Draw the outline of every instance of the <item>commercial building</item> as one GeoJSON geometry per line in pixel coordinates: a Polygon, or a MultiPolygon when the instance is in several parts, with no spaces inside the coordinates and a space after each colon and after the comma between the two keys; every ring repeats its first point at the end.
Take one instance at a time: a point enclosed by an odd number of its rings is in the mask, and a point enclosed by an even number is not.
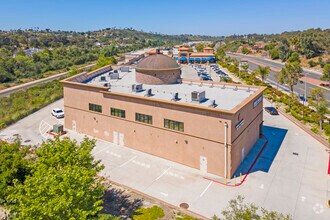
{"type": "Polygon", "coordinates": [[[261,132],[263,119],[262,97],[263,87],[196,81],[181,78],[181,70],[179,65],[167,55],[155,54],[143,58],[135,68],[131,68],[129,72],[121,72],[119,67],[113,67],[109,66],[89,73],[83,73],[64,80],[64,94],[65,128],[73,131],[86,134],[115,143],[119,146],[125,146],[198,169],[204,173],[210,173],[220,176],[230,178],[258,139],[261,132]]]}
{"type": "Polygon", "coordinates": [[[205,47],[203,50],[203,52],[190,52],[190,49],[186,47],[180,47],[178,50],[178,62],[181,63],[205,63],[209,62],[212,63],[216,62],[215,56],[213,48],[209,47],[205,47]]]}

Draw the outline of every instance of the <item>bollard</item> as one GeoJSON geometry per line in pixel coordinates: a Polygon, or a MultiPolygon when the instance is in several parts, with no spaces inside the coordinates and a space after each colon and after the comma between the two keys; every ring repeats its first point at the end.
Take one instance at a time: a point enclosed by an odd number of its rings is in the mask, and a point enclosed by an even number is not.
{"type": "Polygon", "coordinates": [[[234,185],[236,185],[236,176],[234,176],[234,185]]]}

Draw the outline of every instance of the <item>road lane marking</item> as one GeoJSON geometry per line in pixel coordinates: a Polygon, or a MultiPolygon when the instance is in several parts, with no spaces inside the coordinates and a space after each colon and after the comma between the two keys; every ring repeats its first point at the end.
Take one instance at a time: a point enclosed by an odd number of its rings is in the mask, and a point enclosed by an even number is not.
{"type": "Polygon", "coordinates": [[[140,166],[147,168],[150,168],[150,164],[146,164],[146,163],[135,160],[132,160],[132,164],[133,163],[140,166]]]}
{"type": "Polygon", "coordinates": [[[121,155],[118,154],[108,150],[107,149],[106,153],[118,158],[121,158],[121,155]]]}
{"type": "Polygon", "coordinates": [[[165,170],[164,171],[161,175],[156,178],[156,181],[160,179],[162,176],[166,174],[171,167],[169,167],[165,170]]]}
{"type": "Polygon", "coordinates": [[[94,156],[97,154],[98,154],[103,151],[107,149],[106,147],[94,153],[91,154],[94,156]]]}
{"type": "Polygon", "coordinates": [[[137,157],[138,156],[135,156],[133,157],[129,160],[119,166],[120,167],[122,167],[129,163],[137,157]]]}
{"type": "Polygon", "coordinates": [[[184,180],[185,178],[182,176],[172,172],[167,172],[166,175],[169,175],[177,178],[180,179],[184,180]]]}
{"type": "Polygon", "coordinates": [[[168,196],[168,193],[160,192],[160,194],[166,197],[168,196]]]}
{"type": "Polygon", "coordinates": [[[208,185],[200,195],[201,198],[212,184],[213,182],[213,181],[210,181],[210,183],[208,185]]]}

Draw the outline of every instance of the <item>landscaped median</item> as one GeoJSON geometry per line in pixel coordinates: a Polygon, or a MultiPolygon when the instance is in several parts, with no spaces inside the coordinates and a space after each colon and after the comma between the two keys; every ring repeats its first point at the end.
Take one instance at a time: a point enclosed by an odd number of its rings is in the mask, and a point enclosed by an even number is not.
{"type": "Polygon", "coordinates": [[[264,96],[278,108],[284,112],[291,114],[295,118],[299,121],[301,125],[319,135],[320,138],[324,139],[324,141],[320,141],[324,144],[329,146],[330,140],[330,124],[323,121],[322,126],[323,130],[319,130],[319,123],[322,116],[312,109],[300,103],[296,97],[287,94],[280,91],[268,84],[263,82],[253,74],[250,74],[244,71],[239,71],[238,66],[233,64],[233,62],[219,61],[220,65],[228,70],[245,83],[249,85],[266,86],[266,90],[264,92],[264,96]]]}

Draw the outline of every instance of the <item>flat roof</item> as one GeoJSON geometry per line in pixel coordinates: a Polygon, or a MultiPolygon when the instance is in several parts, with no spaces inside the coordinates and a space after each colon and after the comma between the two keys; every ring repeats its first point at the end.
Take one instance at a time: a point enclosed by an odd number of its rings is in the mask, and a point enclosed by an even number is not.
{"type": "Polygon", "coordinates": [[[110,91],[142,97],[146,97],[149,99],[155,99],[195,105],[230,111],[231,110],[240,104],[249,97],[256,93],[260,89],[255,87],[250,87],[232,84],[219,84],[210,82],[204,83],[203,82],[185,79],[183,83],[154,85],[143,84],[143,90],[139,92],[132,91],[132,84],[140,84],[135,81],[135,69],[131,68],[129,72],[121,72],[118,67],[119,79],[110,79],[110,71],[95,76],[82,83],[91,85],[105,87],[106,82],[110,86],[108,91],[110,91]],[[200,102],[194,101],[192,99],[192,91],[205,91],[205,99],[200,102]],[[175,93],[178,93],[178,100],[174,101],[172,100],[175,93]],[[148,89],[151,89],[152,95],[148,97],[147,94],[148,89]],[[216,106],[211,107],[212,101],[215,101],[216,106]]]}

